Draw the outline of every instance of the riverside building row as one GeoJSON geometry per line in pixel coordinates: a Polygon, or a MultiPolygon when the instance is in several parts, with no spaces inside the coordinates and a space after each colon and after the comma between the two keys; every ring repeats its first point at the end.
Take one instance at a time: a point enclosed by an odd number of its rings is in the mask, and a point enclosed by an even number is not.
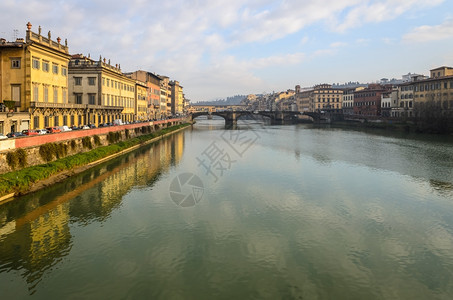
{"type": "MultiPolygon", "coordinates": [[[[292,97],[280,100],[274,96],[275,104],[274,109],[289,110],[304,112],[312,112],[327,111],[341,113],[345,115],[371,117],[406,118],[422,117],[434,112],[440,115],[453,116],[453,68],[444,66],[430,70],[430,76],[413,74],[405,77],[405,81],[397,84],[371,84],[349,88],[339,88],[326,83],[303,89],[297,84],[292,97]]],[[[271,104],[267,109],[273,109],[271,104]]]]}
{"type": "Polygon", "coordinates": [[[50,31],[44,36],[40,26],[37,33],[31,31],[32,25],[28,22],[25,39],[18,38],[13,42],[7,42],[4,38],[0,39],[0,134],[28,129],[35,129],[53,126],[66,126],[108,123],[118,119],[131,122],[136,120],[159,119],[184,112],[184,99],[183,88],[178,81],[172,81],[167,77],[140,70],[135,72],[123,73],[119,64],[114,65],[104,58],[100,57],[96,60],[81,54],[70,55],[66,39],[63,44],[61,39],[52,40],[50,31]]]}

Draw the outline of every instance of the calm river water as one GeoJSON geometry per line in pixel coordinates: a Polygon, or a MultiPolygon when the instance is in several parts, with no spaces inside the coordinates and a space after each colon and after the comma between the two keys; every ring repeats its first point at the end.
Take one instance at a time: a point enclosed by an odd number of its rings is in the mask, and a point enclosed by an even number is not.
{"type": "Polygon", "coordinates": [[[59,184],[0,206],[0,299],[31,298],[116,299],[120,298],[205,299],[453,299],[453,141],[451,137],[411,135],[327,128],[315,128],[310,125],[266,126],[256,123],[241,123],[237,130],[224,130],[222,120],[200,120],[195,126],[156,143],[99,166],[59,184]]]}

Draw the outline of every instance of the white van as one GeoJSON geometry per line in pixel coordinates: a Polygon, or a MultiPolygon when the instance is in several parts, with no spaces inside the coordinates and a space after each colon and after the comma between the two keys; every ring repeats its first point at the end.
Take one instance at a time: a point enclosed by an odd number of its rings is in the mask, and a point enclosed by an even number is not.
{"type": "Polygon", "coordinates": [[[66,126],[61,126],[59,127],[62,133],[63,132],[72,131],[72,129],[65,125],[66,126]]]}
{"type": "Polygon", "coordinates": [[[121,119],[117,119],[113,121],[113,124],[116,125],[124,125],[124,124],[121,119]]]}

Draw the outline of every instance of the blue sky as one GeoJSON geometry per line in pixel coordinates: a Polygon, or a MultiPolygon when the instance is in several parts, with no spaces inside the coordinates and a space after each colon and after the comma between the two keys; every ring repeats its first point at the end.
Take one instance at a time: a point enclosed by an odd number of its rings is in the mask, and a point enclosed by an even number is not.
{"type": "Polygon", "coordinates": [[[56,0],[1,0],[0,36],[12,41],[15,29],[19,29],[19,37],[24,37],[27,21],[31,22],[36,33],[40,24],[46,34],[50,29],[53,37],[67,38],[71,54],[81,53],[98,59],[99,55],[111,60],[112,64],[120,63],[124,72],[143,69],[178,80],[183,87],[186,97],[195,102],[242,94],[260,93],[293,89],[296,84],[306,87],[321,83],[346,82],[350,81],[371,82],[384,78],[398,78],[410,72],[429,74],[429,69],[444,65],[453,66],[453,0],[301,0],[291,1],[247,0],[210,1],[206,0],[190,1],[177,1],[131,0],[127,1],[93,0],[66,1],[56,0]]]}

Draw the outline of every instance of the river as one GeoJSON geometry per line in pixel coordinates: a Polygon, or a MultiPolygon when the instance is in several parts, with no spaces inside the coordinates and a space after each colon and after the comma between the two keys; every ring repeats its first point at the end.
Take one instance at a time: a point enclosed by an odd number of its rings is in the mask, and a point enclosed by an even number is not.
{"type": "Polygon", "coordinates": [[[96,167],[56,185],[0,205],[0,299],[28,298],[43,299],[56,298],[215,299],[453,299],[453,141],[451,137],[319,127],[309,125],[269,126],[249,121],[240,122],[235,130],[224,130],[223,120],[200,120],[191,128],[96,167]]]}

